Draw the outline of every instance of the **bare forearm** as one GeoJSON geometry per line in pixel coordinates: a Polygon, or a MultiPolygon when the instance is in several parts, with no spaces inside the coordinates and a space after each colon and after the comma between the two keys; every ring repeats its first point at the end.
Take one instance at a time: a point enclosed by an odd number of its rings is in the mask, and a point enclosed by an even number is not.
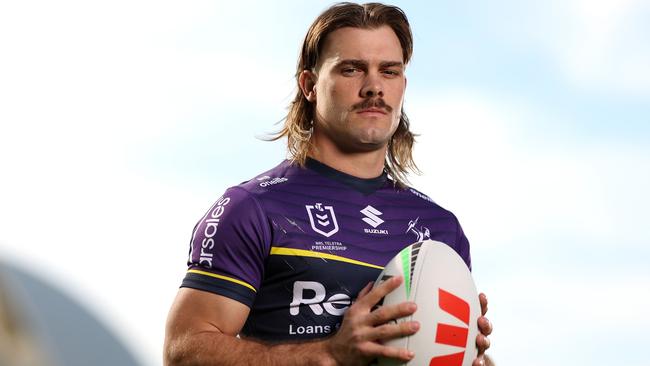
{"type": "Polygon", "coordinates": [[[330,366],[337,365],[328,354],[326,347],[326,341],[316,341],[300,343],[290,343],[270,345],[246,339],[242,339],[216,332],[202,332],[184,338],[168,342],[165,348],[165,366],[213,366],[248,366],[257,366],[261,365],[276,366],[310,365],[317,366],[330,366]]]}

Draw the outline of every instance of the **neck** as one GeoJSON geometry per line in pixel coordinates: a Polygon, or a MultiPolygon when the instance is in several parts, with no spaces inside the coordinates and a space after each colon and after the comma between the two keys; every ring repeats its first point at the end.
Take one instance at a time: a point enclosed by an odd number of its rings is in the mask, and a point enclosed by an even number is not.
{"type": "Polygon", "coordinates": [[[386,147],[373,151],[352,153],[344,152],[333,146],[326,147],[321,145],[313,148],[308,155],[312,158],[339,171],[355,177],[366,179],[375,178],[381,175],[383,171],[386,152],[386,147]]]}

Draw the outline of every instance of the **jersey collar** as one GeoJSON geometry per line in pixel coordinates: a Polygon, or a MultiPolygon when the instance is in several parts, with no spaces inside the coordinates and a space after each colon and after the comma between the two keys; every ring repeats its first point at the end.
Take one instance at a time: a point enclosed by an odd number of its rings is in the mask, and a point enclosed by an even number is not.
{"type": "Polygon", "coordinates": [[[373,193],[385,185],[388,180],[387,174],[384,172],[379,176],[375,178],[363,179],[365,178],[359,178],[339,171],[312,158],[308,157],[306,161],[306,166],[307,168],[327,177],[349,186],[367,195],[373,193]]]}

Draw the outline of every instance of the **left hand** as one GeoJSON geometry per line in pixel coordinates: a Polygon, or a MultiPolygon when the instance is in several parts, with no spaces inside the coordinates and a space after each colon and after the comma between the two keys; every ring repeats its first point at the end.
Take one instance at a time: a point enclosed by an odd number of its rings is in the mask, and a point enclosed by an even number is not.
{"type": "Polygon", "coordinates": [[[472,366],[485,366],[485,361],[483,356],[485,352],[490,346],[490,339],[486,336],[490,335],[493,329],[491,322],[485,317],[488,309],[488,303],[486,295],[483,293],[479,293],[479,299],[481,307],[482,316],[478,318],[477,322],[481,334],[477,335],[476,340],[476,344],[478,348],[478,354],[477,358],[473,361],[472,366]]]}

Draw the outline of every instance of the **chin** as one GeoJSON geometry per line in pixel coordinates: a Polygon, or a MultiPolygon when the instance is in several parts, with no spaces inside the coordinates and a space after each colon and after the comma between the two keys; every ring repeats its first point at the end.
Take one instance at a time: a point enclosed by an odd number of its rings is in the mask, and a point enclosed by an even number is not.
{"type": "Polygon", "coordinates": [[[385,148],[387,146],[389,138],[378,138],[377,137],[373,138],[359,139],[359,141],[357,145],[361,147],[362,150],[367,151],[374,151],[376,150],[385,148]]]}
{"type": "Polygon", "coordinates": [[[341,151],[347,153],[362,153],[371,152],[383,149],[387,146],[387,141],[383,140],[370,139],[362,138],[356,138],[349,136],[353,138],[343,140],[339,140],[336,144],[341,151]]]}
{"type": "Polygon", "coordinates": [[[372,129],[368,131],[364,131],[364,133],[359,136],[359,141],[365,144],[378,145],[386,145],[390,139],[392,135],[387,132],[383,130],[372,129]]]}

